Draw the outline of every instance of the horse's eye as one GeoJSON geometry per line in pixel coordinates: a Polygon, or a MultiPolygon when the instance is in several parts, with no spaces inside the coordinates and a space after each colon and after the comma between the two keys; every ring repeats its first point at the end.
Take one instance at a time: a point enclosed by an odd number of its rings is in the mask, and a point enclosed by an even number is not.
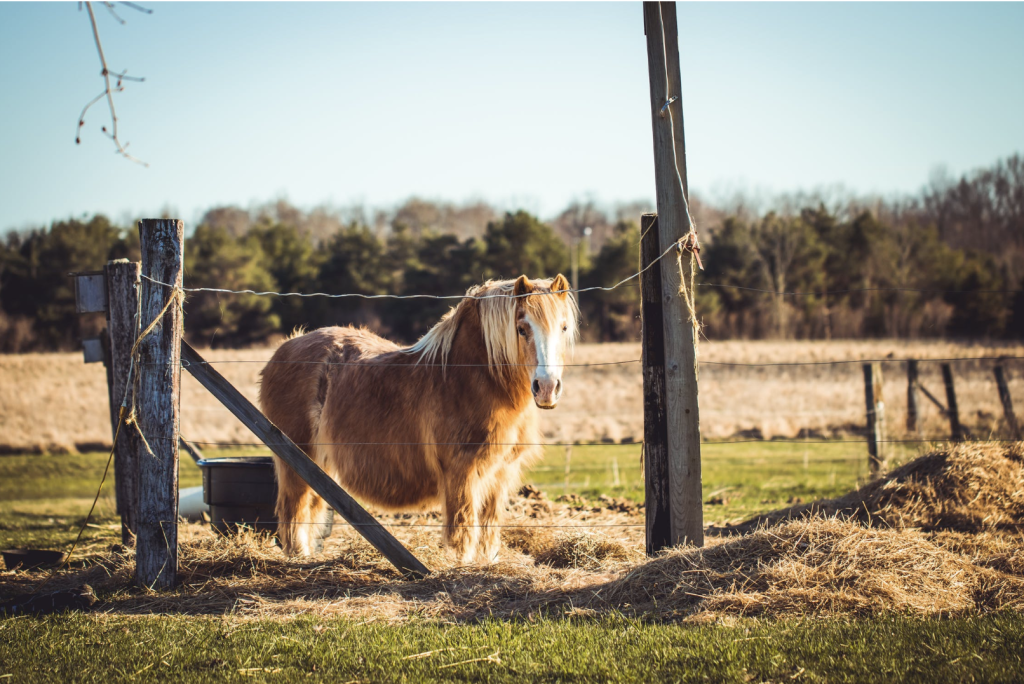
{"type": "Polygon", "coordinates": [[[563,324],[562,328],[562,332],[567,332],[567,324],[563,324]]]}
{"type": "Polygon", "coordinates": [[[527,333],[525,328],[523,327],[518,327],[518,332],[520,336],[525,337],[527,333]]]}

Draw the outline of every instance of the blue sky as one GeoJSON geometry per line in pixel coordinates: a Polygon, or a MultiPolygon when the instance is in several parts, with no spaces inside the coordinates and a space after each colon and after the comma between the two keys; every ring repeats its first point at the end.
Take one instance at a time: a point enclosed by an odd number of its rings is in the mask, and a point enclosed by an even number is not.
{"type": "MultiPolygon", "coordinates": [[[[0,3],[0,93],[0,229],[21,228],[97,211],[118,218],[157,213],[165,207],[190,222],[212,205],[259,203],[283,197],[305,209],[321,204],[387,206],[412,195],[458,201],[477,198],[550,216],[576,197],[607,202],[653,199],[654,186],[645,44],[640,3],[154,3],[152,16],[121,8],[123,27],[97,6],[97,17],[110,67],[147,77],[117,97],[122,139],[150,168],[142,168],[117,157],[99,129],[107,120],[101,105],[90,111],[79,147],[73,141],[80,108],[100,91],[99,67],[86,13],[74,3],[0,3]]],[[[713,197],[740,188],[771,193],[841,185],[856,193],[913,193],[940,166],[959,174],[1024,148],[1024,4],[943,4],[683,3],[678,6],[689,179],[694,192],[713,197]]]]}

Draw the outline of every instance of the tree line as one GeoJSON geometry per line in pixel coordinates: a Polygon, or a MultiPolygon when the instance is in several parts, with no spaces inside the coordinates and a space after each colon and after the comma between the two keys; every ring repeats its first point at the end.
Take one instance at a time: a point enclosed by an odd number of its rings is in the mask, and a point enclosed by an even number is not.
{"type": "MultiPolygon", "coordinates": [[[[1018,154],[956,180],[938,178],[917,196],[888,201],[811,196],[787,199],[760,211],[743,200],[721,208],[693,199],[706,271],[698,275],[697,308],[708,339],[852,338],[887,337],[1024,338],[1024,161],[1018,154]]],[[[638,271],[641,203],[621,206],[612,214],[587,203],[575,203],[547,223],[523,210],[501,214],[482,202],[462,206],[411,199],[391,213],[302,211],[281,202],[252,211],[227,206],[211,210],[185,240],[185,286],[288,292],[452,295],[486,279],[570,274],[573,249],[578,249],[579,287],[610,286],[638,271]]],[[[76,316],[70,271],[94,270],[113,258],[139,259],[138,232],[98,214],[89,219],[58,221],[46,228],[8,232],[0,246],[0,352],[74,350],[80,338],[100,332],[103,316],[76,316]]],[[[192,292],[185,302],[186,337],[195,344],[224,347],[264,344],[299,327],[310,329],[328,325],[364,325],[406,343],[418,338],[454,303],[449,300],[375,300],[281,297],[192,292]]],[[[639,288],[635,281],[613,291],[580,295],[584,339],[591,341],[637,340],[639,333],[639,288]]]]}

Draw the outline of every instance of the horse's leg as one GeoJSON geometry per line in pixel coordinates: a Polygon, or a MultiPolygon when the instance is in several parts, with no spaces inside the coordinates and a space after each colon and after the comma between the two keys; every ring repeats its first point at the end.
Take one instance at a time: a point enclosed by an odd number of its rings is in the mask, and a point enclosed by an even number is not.
{"type": "Polygon", "coordinates": [[[473,561],[479,536],[478,517],[478,506],[475,497],[476,476],[471,457],[465,459],[466,463],[457,463],[454,468],[444,474],[443,481],[443,499],[445,524],[444,531],[444,543],[459,562],[466,565],[473,561]]]}
{"type": "Polygon", "coordinates": [[[312,525],[315,531],[315,535],[313,544],[315,553],[322,553],[325,541],[333,531],[334,511],[324,501],[324,505],[319,517],[319,525],[312,525]]]}
{"type": "Polygon", "coordinates": [[[493,474],[491,484],[483,498],[480,516],[481,530],[479,544],[481,556],[480,560],[484,562],[495,562],[501,547],[501,524],[504,518],[510,491],[519,480],[518,468],[514,466],[499,467],[493,474]]]}
{"type": "Polygon", "coordinates": [[[275,459],[278,492],[275,510],[278,521],[278,535],[283,551],[289,555],[310,555],[314,549],[312,541],[316,536],[315,523],[320,522],[325,504],[309,485],[288,466],[279,460],[275,459]]]}

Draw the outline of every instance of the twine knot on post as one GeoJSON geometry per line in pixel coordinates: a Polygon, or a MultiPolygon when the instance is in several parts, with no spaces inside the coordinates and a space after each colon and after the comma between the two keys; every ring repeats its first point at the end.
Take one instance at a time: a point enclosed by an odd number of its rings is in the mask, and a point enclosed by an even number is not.
{"type": "Polygon", "coordinates": [[[680,280],[679,293],[686,306],[690,322],[693,328],[694,342],[694,348],[696,354],[700,333],[700,325],[697,318],[695,308],[695,274],[694,263],[703,271],[703,266],[699,256],[700,248],[699,241],[690,221],[690,232],[679,240],[676,244],[676,257],[680,280]],[[683,261],[683,254],[690,254],[689,283],[687,283],[687,275],[684,270],[683,261]]]}
{"type": "Polygon", "coordinates": [[[684,253],[689,252],[693,255],[700,270],[704,270],[700,257],[700,245],[695,231],[691,228],[689,233],[677,242],[677,250],[680,256],[684,253]]]}

